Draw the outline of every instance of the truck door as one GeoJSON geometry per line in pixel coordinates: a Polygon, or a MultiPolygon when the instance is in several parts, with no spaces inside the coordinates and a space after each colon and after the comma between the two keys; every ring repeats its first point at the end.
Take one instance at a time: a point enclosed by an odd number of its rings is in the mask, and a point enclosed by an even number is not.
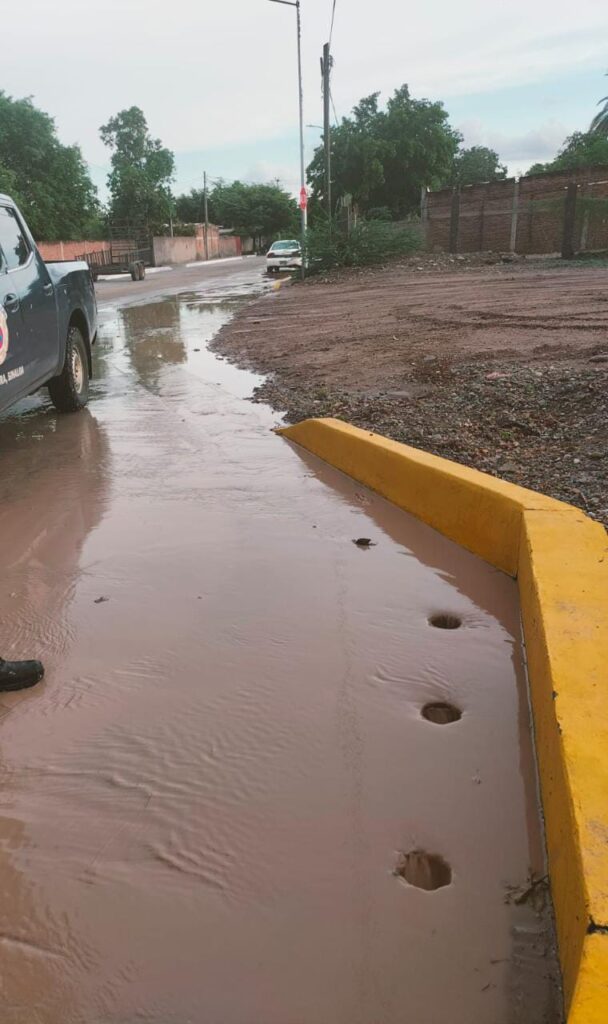
{"type": "Polygon", "coordinates": [[[8,265],[2,248],[0,248],[0,410],[10,404],[18,394],[24,390],[26,356],[24,350],[24,328],[19,297],[13,276],[8,273],[8,265]]]}
{"type": "Polygon", "coordinates": [[[9,334],[9,346],[6,358],[9,373],[20,371],[20,389],[37,384],[56,364],[58,351],[57,326],[54,291],[46,268],[30,244],[14,209],[9,206],[0,205],[0,249],[4,258],[3,290],[5,297],[4,306],[11,319],[8,324],[9,334]],[[18,348],[11,351],[11,326],[14,331],[18,348]]]}

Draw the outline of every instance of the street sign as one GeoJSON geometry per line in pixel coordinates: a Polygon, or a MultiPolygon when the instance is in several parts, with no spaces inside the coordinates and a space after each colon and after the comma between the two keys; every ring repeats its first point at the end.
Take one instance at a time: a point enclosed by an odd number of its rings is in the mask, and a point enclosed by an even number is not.
{"type": "Polygon", "coordinates": [[[303,186],[300,191],[300,196],[299,205],[301,210],[307,210],[307,204],[308,200],[307,195],[307,189],[303,186]]]}

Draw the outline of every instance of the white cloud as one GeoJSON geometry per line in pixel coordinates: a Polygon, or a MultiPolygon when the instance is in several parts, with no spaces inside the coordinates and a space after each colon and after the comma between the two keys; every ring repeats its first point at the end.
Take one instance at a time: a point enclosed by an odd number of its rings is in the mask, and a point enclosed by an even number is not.
{"type": "MultiPolygon", "coordinates": [[[[145,110],[152,131],[175,151],[198,151],[283,137],[297,124],[297,89],[295,69],[295,15],[288,7],[262,0],[173,0],[169,5],[158,0],[105,0],[102,5],[88,7],[80,0],[21,0],[11,8],[11,37],[23,44],[3,48],[2,88],[15,95],[34,95],[36,102],[55,116],[63,139],[82,142],[86,157],[94,164],[106,164],[107,154],[98,138],[98,126],[120,108],[137,103],[145,110]]],[[[507,5],[485,0],[434,0],[434,4],[409,5],[400,0],[386,0],[374,6],[367,0],[337,0],[334,52],[336,61],[333,91],[339,114],[346,113],[361,96],[380,88],[385,95],[406,80],[414,93],[447,100],[494,88],[533,83],[580,68],[598,68],[598,97],[604,84],[599,76],[607,60],[608,4],[603,0],[533,0],[511,0],[507,5]]],[[[317,122],[321,114],[319,55],[328,33],[330,0],[302,0],[306,121],[317,122]]]]}
{"type": "Polygon", "coordinates": [[[514,165],[526,167],[533,163],[552,159],[561,147],[568,133],[568,128],[560,121],[553,119],[548,120],[535,129],[515,135],[510,135],[487,126],[479,120],[473,119],[457,126],[463,135],[465,146],[483,145],[494,149],[499,155],[502,161],[507,163],[510,167],[514,165]]]}
{"type": "Polygon", "coordinates": [[[282,188],[293,194],[297,194],[300,188],[299,171],[296,159],[292,165],[277,164],[267,161],[258,161],[246,167],[243,179],[250,182],[265,183],[277,181],[282,188]]]}

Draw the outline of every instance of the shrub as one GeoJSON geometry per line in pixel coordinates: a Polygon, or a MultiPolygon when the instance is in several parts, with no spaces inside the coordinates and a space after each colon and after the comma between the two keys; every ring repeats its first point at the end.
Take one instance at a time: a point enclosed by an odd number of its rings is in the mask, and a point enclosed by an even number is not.
{"type": "Polygon", "coordinates": [[[306,254],[309,272],[313,273],[330,269],[334,267],[354,267],[374,265],[388,261],[415,250],[421,245],[419,239],[413,230],[394,226],[381,220],[362,221],[348,233],[341,227],[333,225],[331,229],[327,223],[310,228],[307,234],[306,254]]]}

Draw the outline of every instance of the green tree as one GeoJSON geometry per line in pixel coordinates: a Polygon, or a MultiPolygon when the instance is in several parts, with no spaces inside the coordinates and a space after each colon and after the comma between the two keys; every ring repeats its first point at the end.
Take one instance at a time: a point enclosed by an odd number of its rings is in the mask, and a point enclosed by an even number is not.
{"type": "Polygon", "coordinates": [[[118,113],[100,128],[101,139],[112,151],[111,163],[112,169],[108,177],[108,184],[111,198],[109,211],[112,221],[127,223],[136,229],[144,228],[152,232],[161,230],[171,216],[171,183],[174,173],[174,154],[168,149],[163,147],[160,140],[151,137],[143,111],[139,107],[133,106],[118,113]]]}
{"type": "Polygon", "coordinates": [[[543,173],[548,171],[571,170],[578,168],[596,166],[608,164],[608,136],[603,137],[595,131],[575,132],[566,139],[560,151],[553,161],[535,164],[529,169],[528,174],[543,173]]]}
{"type": "Polygon", "coordinates": [[[590,131],[604,136],[604,137],[608,136],[608,95],[599,101],[603,106],[591,123],[590,131]]]}
{"type": "Polygon", "coordinates": [[[483,146],[472,146],[474,147],[460,149],[454,159],[453,167],[449,179],[449,184],[465,185],[506,179],[507,167],[499,162],[499,156],[494,150],[483,146]]]}
{"type": "Polygon", "coordinates": [[[183,224],[190,224],[201,223],[204,219],[204,194],[203,189],[192,189],[189,193],[178,196],[175,201],[175,207],[176,219],[183,224]]]}
{"type": "Polygon", "coordinates": [[[99,230],[99,211],[96,192],[79,148],[75,146],[65,146],[58,139],[54,122],[49,115],[35,107],[30,98],[16,100],[0,90],[0,190],[9,193],[19,203],[35,237],[40,240],[77,239],[89,236],[99,230]]]}
{"type": "MultiPolygon", "coordinates": [[[[441,103],[411,98],[407,84],[403,85],[390,97],[384,110],[379,107],[379,92],[364,98],[332,133],[332,175],[334,200],[349,193],[363,213],[374,210],[388,210],[393,219],[399,219],[419,207],[421,186],[439,186],[449,174],[462,137],[448,123],[448,115],[441,103]]],[[[313,208],[324,201],[325,181],[324,148],[319,146],[308,169],[308,180],[312,189],[313,208]]]]}
{"type": "Polygon", "coordinates": [[[256,241],[267,240],[281,234],[293,234],[298,232],[298,211],[295,199],[288,193],[274,184],[245,184],[237,181],[227,185],[219,181],[210,195],[211,209],[216,222],[233,228],[238,235],[251,236],[256,241]]]}
{"type": "Polygon", "coordinates": [[[0,163],[0,193],[7,194],[16,202],[22,206],[23,200],[19,192],[18,179],[16,173],[0,163]]]}
{"type": "MultiPolygon", "coordinates": [[[[299,228],[299,219],[297,203],[291,195],[275,184],[248,184],[237,181],[226,183],[220,179],[208,195],[209,218],[211,222],[234,229],[235,233],[244,237],[252,237],[256,243],[272,239],[281,234],[298,236],[299,228]]],[[[190,194],[179,196],[176,201],[176,212],[179,219],[185,223],[200,222],[204,214],[204,199],[202,190],[191,190],[190,194]]]]}

